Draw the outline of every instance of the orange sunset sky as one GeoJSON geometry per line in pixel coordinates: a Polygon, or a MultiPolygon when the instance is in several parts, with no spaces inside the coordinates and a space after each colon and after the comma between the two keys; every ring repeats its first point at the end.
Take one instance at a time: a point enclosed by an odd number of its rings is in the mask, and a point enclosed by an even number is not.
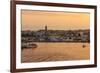
{"type": "Polygon", "coordinates": [[[74,30],[85,29],[89,29],[90,25],[90,15],[89,13],[85,13],[71,12],[60,12],[46,11],[36,11],[32,10],[34,11],[28,10],[22,10],[21,12],[22,20],[21,22],[22,26],[22,30],[37,30],[44,29],[47,24],[48,28],[48,29],[53,30],[74,30]]]}

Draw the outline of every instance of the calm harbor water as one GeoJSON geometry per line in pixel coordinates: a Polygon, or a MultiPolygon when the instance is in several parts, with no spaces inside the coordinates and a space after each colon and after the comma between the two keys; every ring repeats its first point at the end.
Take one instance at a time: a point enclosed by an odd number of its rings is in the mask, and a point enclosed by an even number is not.
{"type": "Polygon", "coordinates": [[[21,56],[21,62],[38,62],[53,61],[62,61],[77,60],[85,60],[90,59],[90,44],[88,43],[46,43],[48,42],[44,43],[43,42],[41,43],[36,43],[32,42],[38,46],[34,48],[29,48],[25,49],[27,48],[22,49],[21,56]],[[85,45],[84,47],[82,46],[85,45]]]}

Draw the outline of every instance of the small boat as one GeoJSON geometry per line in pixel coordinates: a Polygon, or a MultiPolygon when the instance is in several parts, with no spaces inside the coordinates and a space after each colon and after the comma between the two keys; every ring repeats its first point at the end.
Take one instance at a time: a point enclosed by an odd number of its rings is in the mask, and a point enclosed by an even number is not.
{"type": "Polygon", "coordinates": [[[21,46],[22,49],[27,48],[25,49],[32,48],[37,48],[37,44],[30,43],[32,44],[28,43],[30,44],[22,44],[22,48],[21,46]]]}
{"type": "Polygon", "coordinates": [[[35,48],[37,48],[37,45],[35,44],[30,44],[30,47],[35,48]]]}
{"type": "Polygon", "coordinates": [[[87,46],[83,44],[82,47],[85,48],[87,46]]]}

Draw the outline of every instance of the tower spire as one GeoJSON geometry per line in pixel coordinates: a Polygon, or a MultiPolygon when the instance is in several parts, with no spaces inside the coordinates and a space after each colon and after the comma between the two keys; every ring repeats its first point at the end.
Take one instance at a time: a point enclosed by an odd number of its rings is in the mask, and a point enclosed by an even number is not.
{"type": "Polygon", "coordinates": [[[45,27],[45,40],[48,41],[48,33],[47,24],[45,27]]]}

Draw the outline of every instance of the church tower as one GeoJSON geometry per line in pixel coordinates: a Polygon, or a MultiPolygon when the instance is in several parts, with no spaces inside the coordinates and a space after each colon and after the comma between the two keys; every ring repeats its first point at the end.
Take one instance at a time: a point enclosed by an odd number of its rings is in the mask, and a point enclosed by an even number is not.
{"type": "Polygon", "coordinates": [[[45,40],[48,41],[48,30],[46,25],[45,28],[45,40]]]}

